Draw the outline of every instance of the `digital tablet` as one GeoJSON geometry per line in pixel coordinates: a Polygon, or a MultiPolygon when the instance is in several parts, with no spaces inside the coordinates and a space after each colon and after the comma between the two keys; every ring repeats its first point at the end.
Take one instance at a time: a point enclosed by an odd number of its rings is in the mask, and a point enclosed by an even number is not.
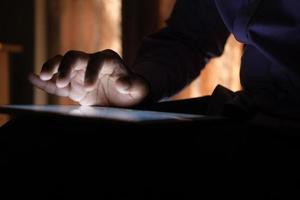
{"type": "Polygon", "coordinates": [[[95,107],[73,106],[47,105],[5,105],[0,107],[0,113],[5,113],[11,115],[16,115],[39,114],[48,114],[64,116],[77,117],[104,120],[110,120],[128,122],[142,122],[165,121],[186,121],[203,119],[210,118],[206,116],[190,114],[174,113],[165,112],[149,111],[129,109],[120,108],[104,107],[95,107]]]}

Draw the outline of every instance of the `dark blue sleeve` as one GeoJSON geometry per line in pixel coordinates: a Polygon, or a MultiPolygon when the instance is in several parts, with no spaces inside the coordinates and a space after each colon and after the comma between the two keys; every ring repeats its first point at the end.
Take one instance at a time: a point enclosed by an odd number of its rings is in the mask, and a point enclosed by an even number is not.
{"type": "Polygon", "coordinates": [[[299,79],[300,73],[300,61],[299,57],[300,47],[300,0],[219,0],[215,0],[216,5],[228,28],[235,36],[238,40],[259,50],[270,62],[283,67],[294,76],[299,79]]]}
{"type": "Polygon", "coordinates": [[[300,80],[300,61],[299,57],[300,51],[300,0],[274,0],[270,1],[266,0],[262,0],[259,4],[256,12],[248,26],[248,43],[254,46],[273,62],[277,63],[293,74],[294,78],[300,80]]]}
{"type": "Polygon", "coordinates": [[[131,67],[133,71],[141,75],[149,81],[154,99],[156,100],[173,95],[184,87],[197,77],[202,69],[210,58],[221,55],[227,38],[229,33],[222,20],[219,14],[214,1],[210,0],[178,0],[171,16],[167,22],[167,27],[157,33],[145,38],[138,54],[135,65],[131,67]]]}
{"type": "Polygon", "coordinates": [[[245,90],[251,93],[254,97],[256,105],[260,110],[264,110],[270,113],[274,113],[291,117],[293,112],[299,119],[300,103],[300,61],[299,57],[300,49],[300,0],[215,0],[219,12],[228,28],[235,36],[240,41],[247,45],[242,59],[241,74],[241,80],[245,90]]]}

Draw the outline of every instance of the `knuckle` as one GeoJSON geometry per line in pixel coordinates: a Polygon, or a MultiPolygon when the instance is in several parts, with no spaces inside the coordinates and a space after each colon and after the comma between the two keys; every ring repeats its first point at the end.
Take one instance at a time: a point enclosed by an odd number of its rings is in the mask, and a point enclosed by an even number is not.
{"type": "Polygon", "coordinates": [[[42,71],[49,71],[51,68],[51,66],[48,60],[47,62],[45,62],[42,66],[42,71]]]}
{"type": "Polygon", "coordinates": [[[51,59],[51,60],[55,61],[60,60],[64,57],[61,55],[57,55],[55,56],[51,59]]]}
{"type": "Polygon", "coordinates": [[[66,58],[75,59],[79,57],[81,53],[77,51],[73,50],[69,50],[71,51],[66,52],[64,56],[64,58],[66,58]]]}
{"type": "Polygon", "coordinates": [[[110,49],[107,49],[102,51],[103,56],[107,59],[112,59],[110,60],[116,59],[120,59],[120,56],[114,51],[110,49]]]}
{"type": "Polygon", "coordinates": [[[112,65],[120,65],[120,64],[124,65],[122,58],[119,55],[119,54],[114,51],[110,49],[107,49],[97,53],[98,56],[97,57],[104,63],[112,65]]]}
{"type": "Polygon", "coordinates": [[[52,58],[45,62],[42,66],[42,71],[48,71],[52,69],[55,64],[56,66],[57,62],[59,62],[62,58],[62,56],[60,55],[56,55],[56,56],[52,58]]]}
{"type": "Polygon", "coordinates": [[[110,49],[106,49],[102,51],[102,53],[110,55],[108,54],[113,55],[118,54],[116,52],[110,49]]]}

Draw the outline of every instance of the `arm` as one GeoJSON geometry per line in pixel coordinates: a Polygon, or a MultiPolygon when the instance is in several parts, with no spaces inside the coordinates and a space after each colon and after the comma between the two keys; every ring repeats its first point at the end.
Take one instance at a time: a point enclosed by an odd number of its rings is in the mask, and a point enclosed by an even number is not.
{"type": "Polygon", "coordinates": [[[227,27],[235,36],[238,40],[246,44],[254,47],[262,53],[271,62],[284,68],[288,73],[289,71],[292,78],[299,79],[300,71],[300,60],[298,55],[300,51],[300,4],[299,0],[274,0],[270,1],[264,0],[242,0],[238,1],[234,0],[215,0],[219,11],[226,22],[227,27]]]}
{"type": "Polygon", "coordinates": [[[267,58],[291,72],[293,78],[297,79],[299,83],[300,71],[300,61],[299,57],[300,47],[300,4],[299,0],[274,0],[270,2],[262,0],[258,6],[258,8],[248,28],[248,37],[249,43],[261,51],[267,58]]]}
{"type": "Polygon", "coordinates": [[[225,43],[229,33],[217,11],[214,1],[210,0],[178,0],[173,12],[167,23],[167,27],[163,29],[159,32],[144,39],[143,43],[138,54],[135,65],[130,68],[134,71],[142,76],[150,83],[152,96],[156,100],[173,95],[183,88],[199,75],[200,72],[210,58],[218,56],[222,54],[225,43]]]}

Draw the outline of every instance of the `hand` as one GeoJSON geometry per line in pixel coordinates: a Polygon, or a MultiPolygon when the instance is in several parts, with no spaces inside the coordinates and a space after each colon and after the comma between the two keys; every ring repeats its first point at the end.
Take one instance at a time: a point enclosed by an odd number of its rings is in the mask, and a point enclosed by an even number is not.
{"type": "Polygon", "coordinates": [[[49,93],[64,97],[68,97],[82,105],[118,106],[123,107],[127,107],[136,105],[143,101],[146,96],[148,95],[149,89],[148,83],[138,75],[133,73],[124,65],[123,61],[117,53],[111,50],[106,50],[93,54],[88,54],[76,51],[69,51],[63,56],[58,55],[46,62],[43,66],[39,76],[34,74],[29,77],[32,84],[49,93]]]}

